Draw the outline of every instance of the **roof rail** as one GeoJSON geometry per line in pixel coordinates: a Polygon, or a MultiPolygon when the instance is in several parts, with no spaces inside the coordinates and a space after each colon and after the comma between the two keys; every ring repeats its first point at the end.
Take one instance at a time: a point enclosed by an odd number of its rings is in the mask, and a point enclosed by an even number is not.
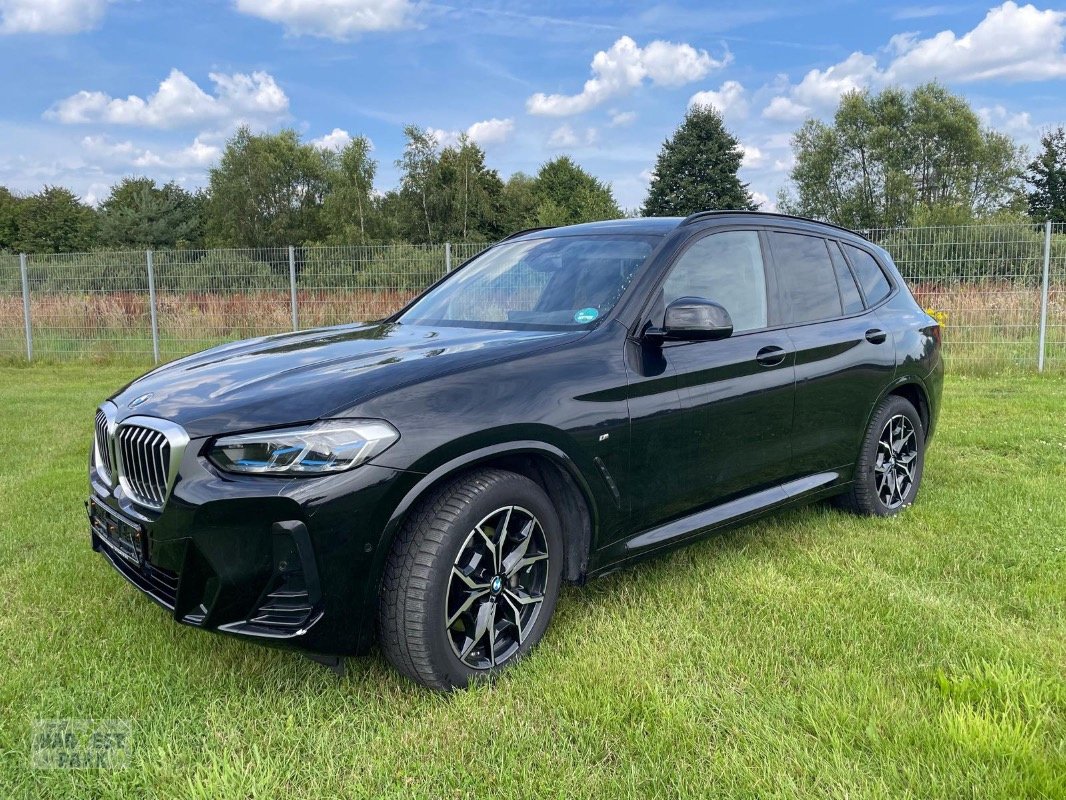
{"type": "Polygon", "coordinates": [[[545,230],[549,230],[558,226],[541,226],[539,227],[534,227],[520,230],[506,236],[499,240],[501,242],[509,240],[525,234],[545,230]]]}
{"type": "Polygon", "coordinates": [[[869,240],[864,234],[840,225],[810,218],[774,212],[735,210],[713,210],[693,213],[685,218],[678,226],[682,227],[713,216],[736,214],[747,214],[808,222],[833,228],[869,240]]]}

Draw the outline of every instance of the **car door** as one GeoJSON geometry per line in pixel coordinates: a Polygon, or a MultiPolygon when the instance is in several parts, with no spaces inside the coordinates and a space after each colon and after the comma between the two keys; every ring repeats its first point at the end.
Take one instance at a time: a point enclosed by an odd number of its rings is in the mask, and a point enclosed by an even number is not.
{"type": "Polygon", "coordinates": [[[808,475],[844,469],[857,459],[859,444],[873,406],[896,370],[893,341],[873,310],[868,309],[837,242],[817,235],[777,230],[767,234],[781,298],[789,324],[788,334],[795,352],[796,395],[792,454],[795,474],[808,475]]]}
{"type": "Polygon", "coordinates": [[[682,296],[702,297],[720,303],[729,311],[735,330],[729,338],[713,341],[641,343],[641,362],[652,367],[653,376],[635,375],[631,392],[639,409],[653,405],[643,388],[659,380],[661,393],[677,392],[658,404],[654,416],[635,414],[631,471],[637,491],[634,508],[646,528],[784,480],[789,472],[794,398],[794,356],[787,332],[774,326],[773,284],[766,267],[764,244],[756,228],[711,231],[691,241],[675,259],[647,305],[643,326],[661,326],[666,305],[682,296]]]}

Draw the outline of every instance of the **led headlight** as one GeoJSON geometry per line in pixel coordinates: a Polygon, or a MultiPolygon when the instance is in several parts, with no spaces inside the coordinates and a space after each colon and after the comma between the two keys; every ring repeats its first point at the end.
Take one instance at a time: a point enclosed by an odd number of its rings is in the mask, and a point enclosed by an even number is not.
{"type": "Polygon", "coordinates": [[[382,452],[399,439],[399,433],[388,423],[377,420],[331,420],[305,427],[229,436],[216,440],[208,453],[209,457],[218,467],[229,472],[279,475],[316,474],[340,472],[356,467],[382,452]]]}

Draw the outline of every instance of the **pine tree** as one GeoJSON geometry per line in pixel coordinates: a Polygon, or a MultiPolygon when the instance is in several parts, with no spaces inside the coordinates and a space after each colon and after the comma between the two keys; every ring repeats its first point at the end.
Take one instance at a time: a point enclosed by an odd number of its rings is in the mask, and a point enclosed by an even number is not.
{"type": "Polygon", "coordinates": [[[713,107],[696,105],[688,111],[681,125],[663,145],[657,159],[654,174],[643,209],[644,216],[686,215],[703,210],[732,209],[756,210],[757,206],[747,188],[737,177],[743,155],[738,141],[725,127],[721,116],[713,107]]]}
{"type": "Polygon", "coordinates": [[[1066,128],[1060,127],[1044,135],[1041,140],[1043,150],[1036,159],[1029,163],[1027,179],[1034,189],[1028,194],[1029,212],[1032,217],[1041,221],[1048,220],[1058,223],[1066,222],[1066,128]]]}

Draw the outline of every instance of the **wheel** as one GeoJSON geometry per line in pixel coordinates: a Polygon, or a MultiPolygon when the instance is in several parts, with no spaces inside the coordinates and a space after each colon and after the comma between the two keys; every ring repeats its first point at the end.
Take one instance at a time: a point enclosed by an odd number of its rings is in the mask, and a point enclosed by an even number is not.
{"type": "Polygon", "coordinates": [[[920,417],[912,404],[902,397],[891,395],[883,400],[876,409],[864,437],[852,485],[849,491],[838,498],[838,505],[857,514],[872,516],[892,516],[913,502],[920,484],[924,467],[925,434],[920,417]]]}
{"type": "Polygon", "coordinates": [[[518,474],[500,469],[474,471],[441,488],[412,511],[394,542],[383,576],[378,616],[379,638],[386,657],[400,672],[424,686],[445,690],[467,686],[472,680],[494,675],[519,659],[540,641],[552,615],[560,588],[563,562],[562,532],[558,516],[548,496],[536,483],[518,474]]]}

